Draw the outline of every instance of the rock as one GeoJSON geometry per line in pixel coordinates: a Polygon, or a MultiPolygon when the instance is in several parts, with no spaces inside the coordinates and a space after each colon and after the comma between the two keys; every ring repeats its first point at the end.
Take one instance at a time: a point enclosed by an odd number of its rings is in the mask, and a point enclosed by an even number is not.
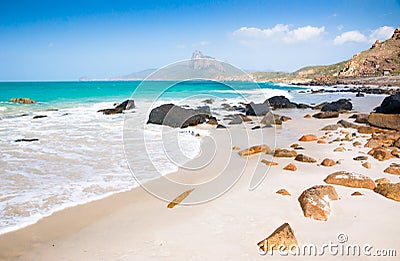
{"type": "Polygon", "coordinates": [[[366,156],[356,156],[358,157],[354,157],[353,160],[358,161],[368,160],[368,157],[366,156]]]}
{"type": "Polygon", "coordinates": [[[379,107],[378,107],[374,110],[378,113],[387,114],[400,114],[400,93],[399,93],[388,96],[384,99],[379,107]]]}
{"type": "Polygon", "coordinates": [[[400,114],[387,114],[375,113],[371,113],[368,117],[368,123],[371,125],[376,126],[382,128],[398,130],[399,132],[400,128],[400,114]]]}
{"type": "Polygon", "coordinates": [[[369,162],[365,162],[361,165],[364,167],[368,169],[372,168],[371,167],[371,163],[369,162]]]}
{"type": "Polygon", "coordinates": [[[271,113],[273,112],[270,112],[266,113],[264,117],[261,119],[260,124],[267,125],[271,125],[275,124],[275,118],[273,114],[271,113]]]}
{"type": "Polygon", "coordinates": [[[387,173],[395,175],[400,175],[400,164],[392,164],[392,165],[388,167],[383,171],[386,173],[387,173]]]}
{"type": "Polygon", "coordinates": [[[321,163],[322,166],[328,166],[326,167],[331,166],[337,165],[336,164],[336,162],[334,160],[327,158],[325,158],[321,163]]]}
{"type": "Polygon", "coordinates": [[[186,109],[176,105],[172,104],[164,104],[160,106],[151,110],[147,124],[151,123],[155,124],[166,125],[175,128],[184,128],[190,126],[194,126],[205,122],[207,117],[205,113],[197,110],[191,109],[186,109]]]}
{"type": "Polygon", "coordinates": [[[276,191],[276,194],[279,194],[285,196],[291,196],[291,194],[285,189],[278,189],[280,190],[276,191]]]}
{"type": "Polygon", "coordinates": [[[356,141],[352,144],[354,147],[358,147],[362,145],[362,143],[358,141],[356,141]]]}
{"type": "Polygon", "coordinates": [[[303,117],[306,118],[311,118],[311,115],[309,114],[307,114],[303,117]]]}
{"type": "Polygon", "coordinates": [[[263,159],[260,161],[268,166],[275,166],[279,164],[276,162],[270,161],[263,159]]]}
{"type": "Polygon", "coordinates": [[[391,154],[395,157],[400,158],[400,152],[397,148],[393,148],[395,149],[392,149],[391,154]]]}
{"type": "Polygon", "coordinates": [[[284,149],[276,148],[274,151],[274,156],[277,157],[295,157],[297,154],[297,152],[293,150],[284,149]]]}
{"type": "Polygon", "coordinates": [[[292,118],[287,116],[281,116],[280,119],[282,122],[289,121],[287,120],[292,120],[292,118]]]}
{"type": "Polygon", "coordinates": [[[334,131],[343,126],[339,125],[340,124],[331,124],[329,125],[328,125],[322,128],[321,130],[324,131],[334,131]]]}
{"type": "Polygon", "coordinates": [[[339,198],[336,191],[334,187],[329,185],[321,185],[319,186],[314,186],[304,191],[303,192],[298,199],[299,201],[305,217],[310,217],[316,220],[323,221],[327,221],[328,217],[330,213],[330,207],[329,200],[336,200],[339,198]]]}
{"type": "Polygon", "coordinates": [[[267,252],[271,250],[273,251],[276,250],[282,251],[285,250],[294,250],[293,247],[298,245],[298,243],[295,237],[294,232],[288,223],[285,223],[278,228],[269,236],[265,239],[261,241],[257,244],[260,250],[261,250],[266,253],[267,252]]]}
{"type": "Polygon", "coordinates": [[[349,122],[345,120],[340,120],[336,123],[344,127],[345,128],[352,128],[356,129],[360,126],[359,125],[349,122]]]}
{"type": "Polygon", "coordinates": [[[275,96],[268,99],[263,103],[268,104],[274,109],[291,108],[297,108],[297,104],[290,102],[291,101],[284,96],[275,96]]]}
{"type": "Polygon", "coordinates": [[[202,103],[209,104],[213,104],[215,100],[210,98],[211,99],[206,99],[202,101],[202,103]]]}
{"type": "Polygon", "coordinates": [[[400,138],[392,145],[395,147],[400,148],[400,138]]]}
{"type": "Polygon", "coordinates": [[[324,105],[328,104],[328,102],[325,102],[321,103],[311,108],[314,110],[321,110],[323,106],[326,106],[324,105]]]}
{"type": "Polygon", "coordinates": [[[301,104],[297,104],[297,108],[301,109],[305,109],[312,108],[310,105],[299,103],[301,104]]]}
{"type": "Polygon", "coordinates": [[[47,117],[47,115],[37,115],[32,118],[34,119],[38,119],[47,117]]]}
{"type": "Polygon", "coordinates": [[[359,188],[373,189],[375,188],[375,184],[373,180],[367,176],[360,174],[351,172],[343,171],[338,171],[327,176],[324,180],[326,183],[331,184],[339,185],[348,187],[359,188]]]}
{"type": "Polygon", "coordinates": [[[339,112],[335,112],[328,111],[324,112],[320,112],[313,115],[312,117],[319,119],[336,118],[340,117],[339,116],[339,112]]]}
{"type": "Polygon", "coordinates": [[[357,114],[356,117],[355,122],[358,123],[368,123],[368,118],[369,114],[357,114]]]}
{"type": "Polygon", "coordinates": [[[235,109],[231,107],[232,106],[226,103],[222,103],[221,106],[222,108],[228,111],[234,111],[235,109]]]}
{"type": "Polygon", "coordinates": [[[296,148],[299,147],[299,144],[295,143],[289,146],[292,148],[296,148]]]}
{"type": "Polygon", "coordinates": [[[210,107],[206,105],[207,106],[198,106],[197,109],[199,112],[203,112],[207,115],[211,115],[211,109],[210,107]]]}
{"type": "Polygon", "coordinates": [[[243,122],[250,122],[253,121],[249,118],[245,116],[247,115],[240,114],[236,114],[240,117],[241,117],[243,122]]]}
{"type": "Polygon", "coordinates": [[[97,111],[97,112],[101,112],[105,115],[110,115],[119,114],[123,112],[124,111],[120,108],[116,109],[118,108],[113,108],[115,109],[102,109],[97,111]]]}
{"type": "Polygon", "coordinates": [[[31,139],[27,139],[23,138],[24,139],[18,139],[14,141],[17,142],[28,142],[39,141],[39,139],[35,138],[31,139]]]}
{"type": "Polygon", "coordinates": [[[310,142],[318,140],[318,138],[313,134],[306,134],[308,135],[303,135],[299,140],[299,141],[306,142],[310,142]]]}
{"type": "Polygon", "coordinates": [[[36,104],[37,102],[29,98],[11,98],[10,101],[11,102],[19,103],[24,104],[36,104]]]}
{"type": "Polygon", "coordinates": [[[117,106],[116,105],[116,109],[129,110],[133,109],[135,108],[135,104],[134,100],[129,99],[122,102],[122,103],[117,106]]]}
{"type": "Polygon", "coordinates": [[[357,191],[355,192],[354,192],[350,195],[353,196],[362,196],[363,194],[357,191]]]}
{"type": "Polygon", "coordinates": [[[246,112],[245,110],[246,115],[257,116],[262,116],[266,114],[270,111],[270,106],[269,108],[268,104],[263,103],[259,104],[255,104],[254,102],[249,103],[251,104],[246,105],[246,112]]]}
{"type": "Polygon", "coordinates": [[[304,162],[309,163],[314,163],[317,161],[314,158],[307,156],[303,154],[298,154],[295,158],[296,161],[304,162]]]}
{"type": "Polygon", "coordinates": [[[375,192],[380,194],[386,197],[387,198],[395,200],[400,202],[400,183],[392,184],[394,183],[386,183],[384,184],[378,184],[376,188],[374,190],[375,192]]]}
{"type": "Polygon", "coordinates": [[[391,152],[388,150],[384,148],[374,148],[367,153],[370,155],[371,155],[376,159],[380,161],[388,160],[392,158],[391,152]]]}
{"type": "Polygon", "coordinates": [[[377,185],[382,184],[390,183],[392,182],[388,179],[386,178],[381,178],[376,180],[375,181],[375,182],[377,185]]]}
{"type": "Polygon", "coordinates": [[[218,124],[216,128],[219,129],[226,129],[227,127],[223,125],[219,124],[218,124]]]}
{"type": "Polygon", "coordinates": [[[235,146],[231,149],[234,150],[240,150],[240,148],[236,146],[235,146]]]}
{"type": "Polygon", "coordinates": [[[237,115],[235,115],[232,120],[227,124],[231,125],[235,125],[243,123],[243,121],[241,117],[237,115]]]}
{"type": "Polygon", "coordinates": [[[218,122],[216,118],[212,116],[212,117],[209,118],[207,122],[207,124],[214,125],[218,125],[218,122]]]}
{"type": "Polygon", "coordinates": [[[352,110],[352,103],[347,99],[340,99],[337,101],[335,101],[322,106],[321,111],[328,111],[335,112],[348,111],[352,110]]]}
{"type": "Polygon", "coordinates": [[[296,165],[295,165],[291,163],[290,163],[282,169],[285,169],[283,170],[296,171],[297,169],[296,165]]]}
{"type": "Polygon", "coordinates": [[[356,97],[363,97],[366,95],[364,94],[360,92],[359,91],[356,95],[356,97]]]}
{"type": "Polygon", "coordinates": [[[253,146],[247,149],[245,149],[239,152],[239,155],[242,156],[249,156],[258,153],[271,153],[271,150],[267,145],[263,144],[264,145],[259,145],[253,146]]]}

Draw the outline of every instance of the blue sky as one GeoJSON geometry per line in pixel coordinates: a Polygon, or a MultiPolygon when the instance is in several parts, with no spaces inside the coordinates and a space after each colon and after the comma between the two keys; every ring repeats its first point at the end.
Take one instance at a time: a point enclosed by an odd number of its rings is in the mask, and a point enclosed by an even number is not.
{"type": "Polygon", "coordinates": [[[240,1],[103,1],[35,1],[1,0],[0,5],[0,80],[75,80],[82,76],[93,78],[119,76],[144,69],[161,67],[179,60],[190,58],[192,52],[196,49],[200,50],[205,54],[233,64],[244,69],[293,71],[307,65],[328,64],[348,59],[355,53],[368,48],[374,40],[390,37],[395,27],[400,27],[400,1],[339,0],[299,1],[240,1]]]}

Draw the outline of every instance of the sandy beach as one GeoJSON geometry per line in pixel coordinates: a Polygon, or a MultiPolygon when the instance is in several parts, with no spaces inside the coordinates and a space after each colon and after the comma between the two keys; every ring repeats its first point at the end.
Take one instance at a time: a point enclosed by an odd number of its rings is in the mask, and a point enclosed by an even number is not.
{"type": "MultiPolygon", "coordinates": [[[[270,258],[270,254],[263,256],[258,253],[257,243],[269,236],[274,230],[284,223],[289,223],[300,246],[306,244],[314,244],[319,247],[330,242],[338,243],[338,234],[345,234],[347,238],[346,244],[372,245],[371,253],[378,249],[396,249],[398,254],[400,242],[397,222],[400,218],[399,203],[384,197],[371,190],[334,185],[340,200],[330,202],[331,212],[327,221],[319,221],[304,217],[298,198],[303,191],[315,185],[324,185],[326,176],[334,172],[343,170],[364,174],[374,180],[384,177],[397,184],[399,177],[382,172],[392,163],[400,162],[395,158],[381,162],[368,155],[369,148],[353,146],[353,142],[358,141],[364,145],[371,135],[359,135],[352,141],[329,142],[345,135],[340,130],[327,132],[319,130],[326,125],[336,123],[339,118],[327,119],[303,118],[307,114],[315,114],[311,109],[282,109],[273,112],[293,118],[280,127],[250,131],[255,124],[247,123],[231,127],[227,130],[198,126],[210,130],[211,136],[203,138],[202,153],[187,165],[194,165],[215,152],[211,164],[194,172],[181,168],[178,172],[168,175],[169,179],[190,184],[196,184],[213,179],[220,169],[230,172],[244,170],[238,182],[219,197],[206,203],[188,206],[179,205],[172,209],[166,207],[168,203],[154,197],[140,187],[99,200],[63,210],[41,220],[35,224],[0,236],[0,260],[7,260],[263,260],[270,258]],[[297,162],[292,158],[280,158],[262,153],[249,158],[239,156],[231,147],[238,146],[241,150],[260,143],[260,139],[271,143],[274,131],[277,148],[290,148],[290,144],[297,143],[305,149],[297,152],[313,157],[318,163],[297,162]],[[255,190],[249,191],[249,185],[253,174],[264,174],[268,169],[265,179],[255,190]],[[314,134],[318,137],[327,136],[325,144],[315,142],[298,142],[303,134],[314,134]],[[369,170],[352,158],[360,155],[367,156],[372,166],[369,170]],[[325,157],[341,163],[331,167],[320,166],[321,162],[325,157]],[[293,163],[298,167],[296,172],[283,170],[288,163],[293,163]],[[266,166],[261,159],[274,160],[278,166],[266,166]],[[292,196],[283,196],[275,193],[280,189],[286,189],[292,196]],[[333,152],[341,144],[346,150],[342,152],[333,152]],[[363,196],[350,196],[355,191],[361,192],[363,196]]],[[[384,96],[368,96],[363,99],[353,99],[354,111],[367,113],[380,104],[384,96]]],[[[195,198],[206,192],[200,189],[187,196],[195,198]]],[[[352,121],[349,117],[352,113],[339,114],[341,119],[352,121]]],[[[326,252],[322,258],[337,259],[335,255],[326,252]]],[[[171,195],[178,195],[184,191],[170,191],[171,195]]],[[[285,258],[277,253],[273,253],[275,259],[285,258]]],[[[148,182],[156,188],[158,180],[148,182]]],[[[356,258],[366,259],[366,255],[362,255],[356,258]]],[[[343,131],[356,132],[353,128],[343,131]]]]}

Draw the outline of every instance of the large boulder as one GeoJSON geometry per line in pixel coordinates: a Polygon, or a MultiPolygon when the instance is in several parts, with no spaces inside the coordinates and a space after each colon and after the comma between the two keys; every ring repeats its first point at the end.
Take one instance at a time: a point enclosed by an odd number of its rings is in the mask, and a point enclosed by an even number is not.
{"type": "Polygon", "coordinates": [[[375,192],[380,194],[387,198],[400,202],[400,183],[392,184],[394,183],[385,183],[383,184],[378,184],[376,188],[374,190],[375,192]]]}
{"type": "Polygon", "coordinates": [[[389,114],[400,114],[400,93],[396,93],[398,94],[391,95],[385,98],[379,107],[378,107],[374,110],[378,113],[389,114]]]}
{"type": "Polygon", "coordinates": [[[400,114],[390,114],[376,113],[372,113],[368,116],[368,120],[367,118],[369,124],[375,126],[382,128],[398,130],[400,130],[400,114]]]}
{"type": "Polygon", "coordinates": [[[352,103],[347,99],[340,99],[337,101],[332,102],[325,104],[326,105],[322,106],[321,111],[333,111],[337,112],[344,111],[348,111],[352,110],[352,103]]]}
{"type": "Polygon", "coordinates": [[[330,213],[330,207],[329,200],[338,200],[339,198],[337,193],[334,187],[329,185],[320,185],[318,186],[314,186],[304,191],[303,192],[298,199],[304,215],[306,217],[310,217],[316,220],[323,221],[327,221],[328,217],[330,213]]]}
{"type": "Polygon", "coordinates": [[[190,126],[194,126],[199,124],[204,123],[209,115],[204,112],[205,111],[190,109],[186,109],[176,105],[172,104],[165,104],[153,109],[150,113],[149,118],[147,124],[152,123],[154,124],[165,125],[175,128],[184,128],[190,126]]]}
{"type": "Polygon", "coordinates": [[[292,108],[297,108],[298,105],[296,103],[290,102],[290,100],[284,96],[275,96],[268,99],[263,103],[265,104],[269,104],[273,109],[292,108]]]}
{"type": "Polygon", "coordinates": [[[245,111],[246,115],[255,116],[263,116],[270,111],[270,109],[269,105],[264,103],[256,104],[254,102],[250,102],[252,103],[246,105],[245,111]]]}
{"type": "Polygon", "coordinates": [[[36,104],[37,102],[29,98],[11,98],[10,101],[11,102],[19,103],[24,104],[36,104]]]}
{"type": "Polygon", "coordinates": [[[373,180],[367,176],[361,174],[344,171],[338,171],[327,176],[324,181],[329,184],[339,185],[356,188],[362,188],[371,189],[371,190],[375,188],[375,184],[373,180]]]}

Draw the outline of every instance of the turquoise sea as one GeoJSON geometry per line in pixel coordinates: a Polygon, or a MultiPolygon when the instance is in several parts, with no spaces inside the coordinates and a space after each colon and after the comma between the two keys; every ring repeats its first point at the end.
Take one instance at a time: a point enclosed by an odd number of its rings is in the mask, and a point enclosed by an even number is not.
{"type": "MultiPolygon", "coordinates": [[[[194,81],[179,82],[167,81],[150,81],[146,82],[134,81],[93,81],[89,82],[0,82],[0,212],[3,216],[0,220],[0,233],[5,233],[33,223],[41,218],[61,209],[104,197],[111,194],[130,189],[137,186],[131,174],[124,156],[122,135],[123,131],[124,114],[104,115],[96,111],[106,108],[112,108],[116,102],[120,102],[132,96],[137,108],[128,112],[137,117],[137,124],[132,127],[139,137],[146,136],[147,141],[146,148],[160,173],[165,174],[176,171],[177,167],[168,160],[162,148],[164,144],[178,139],[180,151],[173,150],[167,152],[181,163],[195,157],[200,151],[201,139],[194,137],[193,132],[200,133],[202,137],[209,134],[205,129],[188,128],[183,130],[173,130],[165,135],[175,135],[176,138],[160,136],[159,125],[146,125],[146,116],[152,105],[168,102],[194,107],[204,105],[204,98],[211,98],[216,101],[210,105],[213,114],[222,115],[236,112],[228,112],[221,109],[221,103],[227,103],[233,105],[248,101],[262,102],[267,98],[276,95],[284,95],[292,99],[307,99],[311,95],[303,94],[307,87],[291,86],[273,83],[230,82],[194,81]],[[29,97],[39,103],[26,105],[8,102],[12,97],[29,97]],[[19,139],[39,139],[33,142],[15,142],[19,139]],[[46,117],[34,118],[39,115],[46,117]]],[[[146,153],[139,151],[135,158],[137,163],[136,174],[150,179],[156,177],[152,171],[151,166],[146,165],[146,153]]],[[[137,142],[144,142],[138,138],[137,142]]]]}

